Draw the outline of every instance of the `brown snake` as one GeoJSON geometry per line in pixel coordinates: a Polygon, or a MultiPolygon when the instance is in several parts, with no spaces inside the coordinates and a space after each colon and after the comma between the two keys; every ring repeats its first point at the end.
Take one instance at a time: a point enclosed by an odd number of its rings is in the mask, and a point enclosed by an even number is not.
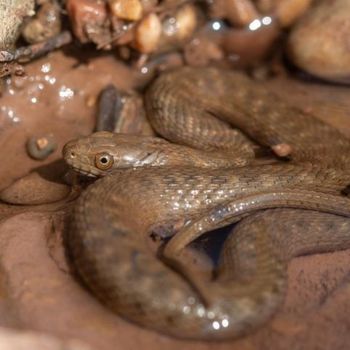
{"type": "Polygon", "coordinates": [[[177,143],[193,147],[179,146],[158,138],[114,134],[101,132],[68,143],[62,152],[68,164],[80,173],[96,177],[104,176],[88,187],[78,199],[68,240],[69,249],[78,272],[89,288],[114,311],[139,324],[174,336],[196,339],[225,339],[242,335],[266,321],[281,303],[286,286],[286,265],[292,257],[302,254],[350,248],[350,200],[340,193],[350,184],[350,174],[347,164],[350,142],[338,131],[310,115],[290,106],[241,74],[210,68],[205,69],[184,68],[161,75],[148,90],[145,99],[148,115],[156,132],[177,143]],[[224,244],[215,277],[196,274],[190,264],[184,267],[185,246],[203,233],[241,220],[224,244]],[[271,164],[259,164],[254,158],[255,142],[278,153],[287,148],[289,161],[277,161],[271,164]],[[174,236],[163,250],[155,252],[149,242],[149,235],[164,237],[174,236]]]}

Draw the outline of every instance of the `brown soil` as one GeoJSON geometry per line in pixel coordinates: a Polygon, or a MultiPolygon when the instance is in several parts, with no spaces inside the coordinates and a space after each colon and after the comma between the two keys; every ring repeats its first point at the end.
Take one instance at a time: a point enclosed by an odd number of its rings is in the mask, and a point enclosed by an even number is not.
{"type": "MultiPolygon", "coordinates": [[[[255,333],[236,341],[219,343],[182,341],[166,337],[133,325],[113,314],[84,289],[70,271],[62,241],[64,229],[64,208],[69,202],[61,201],[53,204],[37,206],[11,206],[0,202],[0,326],[5,328],[0,333],[0,348],[20,349],[16,342],[24,341],[24,349],[68,349],[131,350],[139,348],[146,349],[218,349],[222,350],[295,349],[339,350],[348,348],[350,340],[350,251],[337,252],[294,259],[289,267],[289,289],[284,305],[273,319],[255,333]],[[47,340],[46,347],[35,342],[47,340]],[[6,327],[17,329],[15,334],[6,327]]],[[[65,170],[63,165],[56,166],[63,144],[71,138],[89,134],[94,128],[97,96],[101,89],[112,82],[123,90],[129,89],[136,83],[132,73],[110,56],[91,57],[82,63],[71,54],[57,52],[26,66],[26,78],[15,78],[8,82],[7,90],[1,98],[0,115],[0,150],[2,163],[0,173],[0,191],[33,170],[38,170],[47,187],[51,181],[56,186],[65,170]],[[58,149],[44,161],[33,160],[27,155],[25,145],[27,137],[53,134],[58,144],[58,149]]],[[[293,103],[319,116],[350,136],[350,124],[348,112],[350,108],[347,88],[303,82],[281,76],[266,83],[293,103]]],[[[16,193],[17,198],[23,190],[27,195],[37,187],[37,175],[33,185],[30,179],[16,193]]],[[[56,200],[48,190],[47,202],[56,200]]]]}

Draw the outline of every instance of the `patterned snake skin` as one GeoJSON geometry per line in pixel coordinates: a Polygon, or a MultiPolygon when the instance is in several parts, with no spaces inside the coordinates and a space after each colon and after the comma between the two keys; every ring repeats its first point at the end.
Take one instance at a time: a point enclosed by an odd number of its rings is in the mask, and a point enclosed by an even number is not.
{"type": "Polygon", "coordinates": [[[63,150],[64,158],[73,169],[88,176],[101,177],[86,189],[77,202],[68,239],[68,247],[77,270],[84,282],[99,299],[115,312],[136,323],[173,336],[194,339],[225,339],[243,335],[265,322],[272,316],[283,300],[286,284],[286,269],[288,261],[296,255],[350,248],[350,201],[343,191],[350,184],[350,174],[347,164],[350,148],[350,142],[338,131],[310,115],[290,106],[241,74],[212,68],[184,68],[161,75],[146,92],[145,99],[148,116],[156,131],[174,144],[159,138],[126,135],[101,132],[68,143],[63,150]],[[224,244],[215,273],[204,273],[193,260],[204,258],[188,249],[188,244],[204,233],[240,220],[224,244]],[[260,163],[254,158],[260,146],[284,157],[268,164],[260,163]],[[166,245],[152,243],[151,237],[162,242],[164,238],[172,237],[166,245]]]}

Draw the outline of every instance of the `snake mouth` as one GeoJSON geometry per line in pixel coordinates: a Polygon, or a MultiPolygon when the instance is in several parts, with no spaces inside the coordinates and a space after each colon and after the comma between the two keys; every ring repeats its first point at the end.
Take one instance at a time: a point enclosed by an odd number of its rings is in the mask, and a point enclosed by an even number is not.
{"type": "Polygon", "coordinates": [[[71,159],[66,159],[66,161],[71,168],[75,171],[81,175],[90,177],[94,178],[99,177],[103,175],[98,169],[91,167],[91,165],[89,164],[85,164],[80,162],[74,161],[71,159]]]}

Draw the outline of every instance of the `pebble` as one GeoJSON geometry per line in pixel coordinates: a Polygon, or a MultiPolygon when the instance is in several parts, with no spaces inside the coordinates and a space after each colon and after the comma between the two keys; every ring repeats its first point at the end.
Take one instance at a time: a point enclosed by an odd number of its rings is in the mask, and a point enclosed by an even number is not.
{"type": "Polygon", "coordinates": [[[47,136],[37,137],[33,137],[29,138],[26,145],[28,154],[31,158],[38,160],[42,160],[46,159],[49,155],[55,151],[57,147],[57,143],[52,135],[45,135],[47,136]]]}
{"type": "Polygon", "coordinates": [[[312,75],[329,81],[346,83],[350,83],[350,0],[327,0],[319,3],[306,14],[296,25],[291,32],[288,43],[287,52],[291,61],[298,67],[312,75]]]}

